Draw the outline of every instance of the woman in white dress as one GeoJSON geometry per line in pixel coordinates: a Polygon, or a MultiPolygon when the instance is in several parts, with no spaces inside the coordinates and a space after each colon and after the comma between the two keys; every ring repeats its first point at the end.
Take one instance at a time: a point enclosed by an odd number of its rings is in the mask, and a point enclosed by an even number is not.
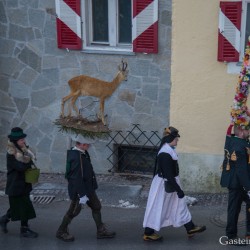
{"type": "Polygon", "coordinates": [[[150,189],[145,214],[143,223],[144,231],[143,239],[146,241],[157,241],[163,238],[154,231],[159,231],[163,227],[171,226],[176,227],[185,226],[188,236],[191,237],[196,233],[202,232],[206,230],[206,226],[197,226],[192,222],[192,218],[184,198],[184,193],[181,186],[179,177],[178,156],[175,150],[180,136],[177,129],[173,127],[169,127],[164,129],[163,137],[159,149],[157,157],[155,176],[154,177],[150,189]]]}

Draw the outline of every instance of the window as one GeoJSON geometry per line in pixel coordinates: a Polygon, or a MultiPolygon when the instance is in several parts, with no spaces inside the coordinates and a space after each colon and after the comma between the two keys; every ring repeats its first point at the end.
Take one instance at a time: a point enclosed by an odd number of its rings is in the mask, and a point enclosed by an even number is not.
{"type": "Polygon", "coordinates": [[[242,51],[240,58],[243,58],[244,54],[244,50],[246,46],[248,39],[248,38],[250,35],[250,0],[247,0],[242,2],[242,24],[241,28],[242,34],[242,40],[241,45],[242,43],[242,48],[241,53],[242,51]]]}
{"type": "Polygon", "coordinates": [[[158,53],[158,0],[70,0],[55,0],[56,10],[57,36],[58,48],[67,49],[75,49],[87,51],[97,51],[101,53],[108,51],[120,53],[126,52],[151,53],[158,53]]]}
{"type": "Polygon", "coordinates": [[[250,0],[243,0],[241,1],[226,1],[220,2],[219,26],[218,35],[218,61],[233,62],[237,62],[241,61],[244,55],[245,46],[250,35],[250,0]]]}
{"type": "Polygon", "coordinates": [[[132,51],[132,11],[131,0],[86,0],[83,5],[83,12],[85,23],[83,21],[83,33],[84,39],[83,47],[84,49],[103,50],[119,50],[132,51]]]}

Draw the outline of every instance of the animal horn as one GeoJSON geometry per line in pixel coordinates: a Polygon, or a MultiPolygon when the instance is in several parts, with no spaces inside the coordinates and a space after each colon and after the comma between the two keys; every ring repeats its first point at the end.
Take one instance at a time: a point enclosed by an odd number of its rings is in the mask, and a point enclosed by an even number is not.
{"type": "Polygon", "coordinates": [[[121,64],[118,65],[118,70],[121,71],[123,70],[123,59],[122,57],[121,64]]]}
{"type": "Polygon", "coordinates": [[[122,61],[122,70],[125,71],[127,67],[127,62],[123,61],[123,58],[122,61]]]}

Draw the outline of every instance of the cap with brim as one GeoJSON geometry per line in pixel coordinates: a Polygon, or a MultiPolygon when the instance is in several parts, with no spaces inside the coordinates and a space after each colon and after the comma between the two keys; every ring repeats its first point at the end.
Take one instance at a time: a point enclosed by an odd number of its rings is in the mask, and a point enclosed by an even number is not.
{"type": "Polygon", "coordinates": [[[17,141],[26,137],[27,136],[25,133],[24,134],[22,129],[14,130],[13,132],[13,128],[10,135],[8,135],[8,138],[12,141],[17,141]]]}
{"type": "Polygon", "coordinates": [[[95,143],[95,139],[93,139],[88,137],[84,137],[81,135],[72,135],[71,138],[73,141],[78,142],[84,144],[91,144],[95,143]]]}

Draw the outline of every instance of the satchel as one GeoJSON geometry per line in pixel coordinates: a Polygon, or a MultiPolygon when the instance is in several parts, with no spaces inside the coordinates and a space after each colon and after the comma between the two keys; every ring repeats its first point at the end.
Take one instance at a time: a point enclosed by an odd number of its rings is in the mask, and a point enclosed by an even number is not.
{"type": "Polygon", "coordinates": [[[164,181],[165,191],[168,193],[172,193],[176,191],[172,185],[167,181],[164,181]]]}
{"type": "Polygon", "coordinates": [[[30,183],[32,184],[37,183],[40,175],[40,169],[36,167],[32,168],[30,168],[25,171],[25,181],[26,183],[30,183]]]}

